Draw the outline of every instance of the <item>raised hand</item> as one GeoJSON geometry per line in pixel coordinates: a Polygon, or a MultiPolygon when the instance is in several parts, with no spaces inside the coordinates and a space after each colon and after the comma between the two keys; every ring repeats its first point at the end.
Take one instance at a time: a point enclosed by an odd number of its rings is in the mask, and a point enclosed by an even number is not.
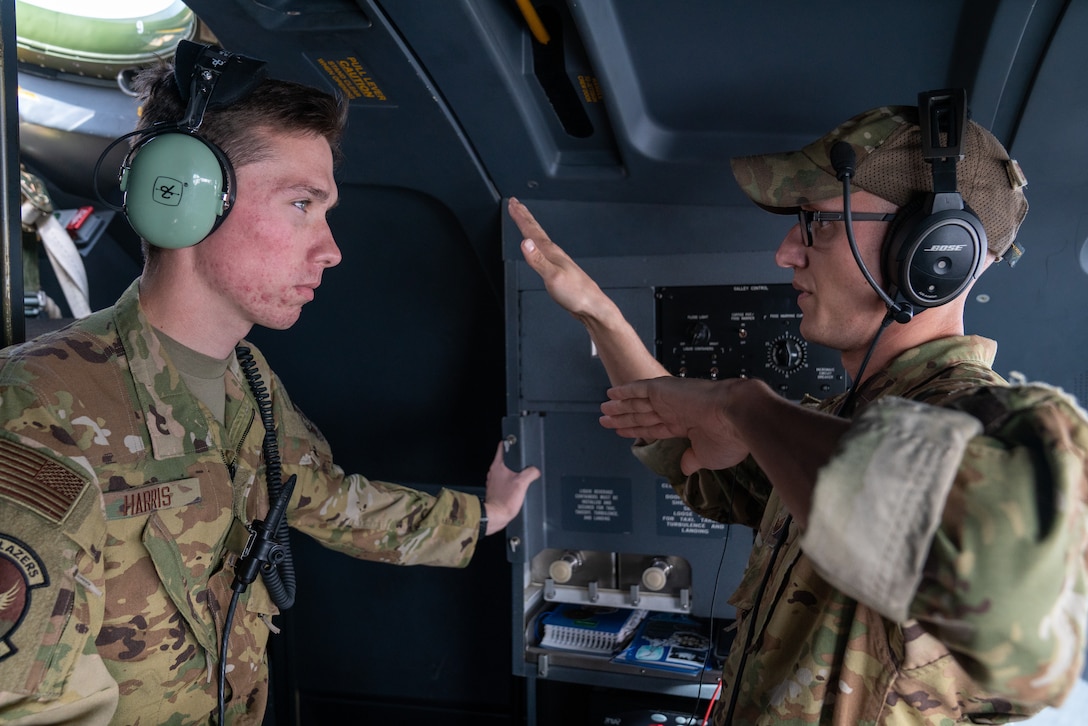
{"type": "Polygon", "coordinates": [[[515,198],[510,198],[508,205],[508,212],[524,237],[521,248],[526,261],[541,277],[549,294],[563,308],[580,319],[587,315],[596,315],[601,308],[611,307],[611,302],[593,279],[561,248],[555,244],[527,208],[515,198]]]}
{"type": "Polygon", "coordinates": [[[668,374],[666,369],[657,361],[616,304],[601,288],[565,251],[555,244],[527,208],[518,199],[510,198],[508,205],[508,212],[523,236],[521,249],[528,265],[540,275],[547,291],[554,301],[582,323],[596,345],[599,358],[613,384],[668,374]]]}

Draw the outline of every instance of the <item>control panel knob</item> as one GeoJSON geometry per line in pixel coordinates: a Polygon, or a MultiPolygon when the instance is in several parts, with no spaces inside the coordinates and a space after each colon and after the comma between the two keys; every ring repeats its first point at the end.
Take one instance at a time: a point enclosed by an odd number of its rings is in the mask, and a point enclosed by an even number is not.
{"type": "Polygon", "coordinates": [[[648,590],[656,592],[661,590],[666,586],[669,574],[674,566],[667,559],[663,558],[655,558],[650,566],[644,570],[641,580],[644,587],[648,590]]]}
{"type": "Polygon", "coordinates": [[[768,365],[782,374],[789,373],[797,370],[805,364],[806,350],[805,342],[791,335],[787,334],[778,337],[768,344],[768,365]]]}
{"type": "Polygon", "coordinates": [[[583,564],[583,559],[580,552],[575,551],[566,551],[561,557],[550,564],[548,572],[550,577],[557,583],[562,584],[570,581],[576,569],[583,564]]]}
{"type": "Polygon", "coordinates": [[[710,341],[712,333],[710,327],[705,322],[697,321],[688,328],[688,339],[690,344],[694,346],[706,346],[710,341]]]}

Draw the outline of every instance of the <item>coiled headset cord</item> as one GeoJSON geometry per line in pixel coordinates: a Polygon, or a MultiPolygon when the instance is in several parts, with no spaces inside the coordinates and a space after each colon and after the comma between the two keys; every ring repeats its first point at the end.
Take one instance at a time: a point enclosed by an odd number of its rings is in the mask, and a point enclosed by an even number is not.
{"type": "Polygon", "coordinates": [[[282,472],[269,395],[249,348],[239,345],[234,349],[240,366],[254,395],[265,432],[262,446],[264,455],[270,508],[266,519],[255,521],[250,530],[250,537],[236,565],[231,597],[225,621],[220,654],[217,705],[219,726],[225,724],[225,681],[229,639],[234,616],[240,596],[256,578],[259,570],[272,600],[282,611],[293,606],[296,588],[295,571],[289,545],[289,530],[285,514],[297,478],[294,474],[285,482],[281,482],[282,472]]]}
{"type": "MultiPolygon", "coordinates": [[[[263,445],[269,501],[275,503],[281,496],[285,486],[281,483],[282,471],[272,412],[270,397],[261,377],[249,348],[239,345],[235,350],[241,368],[253,392],[265,432],[263,445]]],[[[280,609],[285,610],[293,605],[296,587],[295,572],[292,557],[289,548],[289,528],[285,517],[276,524],[275,520],[271,520],[274,531],[274,539],[284,550],[284,558],[273,567],[262,567],[261,573],[272,600],[280,609]]],[[[288,481],[293,488],[293,478],[288,481]]]]}

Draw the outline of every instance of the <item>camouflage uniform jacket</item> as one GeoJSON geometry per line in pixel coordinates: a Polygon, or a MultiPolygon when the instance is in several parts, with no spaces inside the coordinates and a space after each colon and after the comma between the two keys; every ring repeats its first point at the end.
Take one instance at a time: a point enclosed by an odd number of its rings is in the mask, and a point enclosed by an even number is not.
{"type": "MultiPolygon", "coordinates": [[[[245,524],[264,517],[268,511],[262,420],[237,360],[227,370],[225,426],[188,392],[141,311],[135,282],[114,305],[66,328],[0,352],[0,702],[0,722],[8,723],[50,709],[76,723],[161,724],[207,723],[216,708],[220,640],[245,524]]],[[[261,354],[252,351],[271,400],[284,481],[293,474],[298,477],[287,513],[289,524],[331,548],[356,557],[404,565],[464,566],[471,559],[478,536],[480,508],[478,497],[445,489],[434,495],[345,473],[334,464],[325,438],[294,406],[261,354]]],[[[260,576],[242,594],[230,635],[226,692],[230,724],[261,723],[267,695],[266,644],[275,607],[260,576]]]]}
{"type": "MultiPolygon", "coordinates": [[[[732,724],[903,724],[1000,723],[1021,718],[1062,700],[1078,679],[1085,649],[1086,597],[1088,421],[1073,399],[1044,385],[1010,386],[990,369],[997,344],[976,336],[936,340],[905,353],[862,385],[852,424],[836,453],[819,473],[807,526],[802,532],[752,459],[724,472],[702,471],[686,479],[678,467],[687,440],[668,440],[635,447],[636,456],[669,480],[690,508],[711,519],[750,525],[757,531],[748,566],[730,602],[737,608],[738,633],[723,669],[722,697],[716,706],[715,723],[724,725],[734,690],[739,688],[732,724]],[[742,651],[753,623],[755,628],[747,657],[742,651]]],[[[803,402],[832,413],[843,403],[841,396],[821,402],[803,402]]]]}

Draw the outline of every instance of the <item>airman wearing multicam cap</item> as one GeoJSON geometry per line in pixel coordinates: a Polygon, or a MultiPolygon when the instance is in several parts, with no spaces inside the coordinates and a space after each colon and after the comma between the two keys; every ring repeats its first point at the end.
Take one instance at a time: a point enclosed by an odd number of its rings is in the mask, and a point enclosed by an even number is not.
{"type": "MultiPolygon", "coordinates": [[[[853,185],[903,208],[920,196],[933,191],[933,172],[923,157],[917,106],[883,106],[860,113],[798,151],[733,158],[731,164],[736,180],[744,192],[761,207],[776,214],[795,214],[802,205],[842,197],[843,187],[831,159],[831,148],[840,140],[851,145],[857,159],[853,185]]],[[[1015,238],[1029,207],[1023,191],[1027,181],[1018,163],[1011,159],[997,138],[976,122],[969,119],[956,172],[958,189],[968,207],[980,218],[986,230],[990,251],[999,260],[1008,253],[1017,258],[1021,252],[1013,247],[1015,238]]]]}
{"type": "Polygon", "coordinates": [[[712,381],[671,377],[605,293],[544,231],[523,204],[511,199],[508,210],[524,236],[522,252],[553,298],[585,326],[614,385],[602,407],[602,425],[635,440],[634,455],[669,481],[688,506],[709,519],[752,526],[757,534],[746,572],[730,602],[737,610],[737,636],[722,669],[722,693],[712,717],[718,726],[769,724],[899,724],[1004,723],[1061,703],[1082,673],[1088,622],[1088,419],[1073,398],[1047,384],[1008,383],[992,370],[996,342],[963,333],[963,303],[976,275],[999,257],[1015,262],[1021,251],[1014,238],[1027,211],[1024,175],[993,135],[975,123],[967,123],[954,180],[963,205],[981,220],[979,263],[955,295],[912,316],[894,316],[881,255],[893,225],[918,198],[934,192],[935,173],[923,155],[918,108],[887,105],[856,116],[801,150],[733,159],[734,175],[749,198],[770,212],[800,216],[776,251],[776,263],[792,271],[806,339],[838,350],[855,387],[827,400],[786,401],[757,378],[712,381]],[[841,140],[852,163],[841,165],[841,140]]]}

